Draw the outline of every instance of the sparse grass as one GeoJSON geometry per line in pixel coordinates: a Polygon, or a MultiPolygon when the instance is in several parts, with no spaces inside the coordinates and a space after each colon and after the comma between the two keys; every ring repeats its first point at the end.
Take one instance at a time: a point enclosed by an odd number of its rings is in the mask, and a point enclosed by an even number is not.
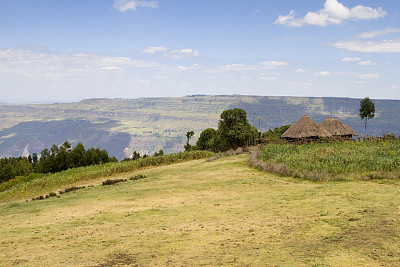
{"type": "Polygon", "coordinates": [[[380,179],[385,178],[389,179],[400,178],[400,140],[391,140],[388,141],[348,142],[326,143],[302,145],[294,145],[290,144],[280,145],[269,144],[262,148],[260,158],[265,164],[262,169],[280,174],[306,178],[314,180],[338,180],[359,178],[364,179],[380,179]]]}
{"type": "Polygon", "coordinates": [[[363,266],[395,266],[400,264],[400,214],[397,209],[400,205],[399,191],[400,181],[396,180],[363,181],[357,180],[338,182],[318,183],[265,173],[248,166],[248,155],[238,155],[230,157],[223,157],[210,163],[203,160],[185,162],[139,170],[148,178],[137,180],[128,179],[139,174],[135,171],[127,172],[114,177],[128,181],[117,186],[104,186],[87,187],[72,194],[66,194],[59,198],[51,198],[40,201],[20,202],[0,204],[0,266],[20,265],[25,266],[110,266],[115,265],[150,266],[363,266]]]}

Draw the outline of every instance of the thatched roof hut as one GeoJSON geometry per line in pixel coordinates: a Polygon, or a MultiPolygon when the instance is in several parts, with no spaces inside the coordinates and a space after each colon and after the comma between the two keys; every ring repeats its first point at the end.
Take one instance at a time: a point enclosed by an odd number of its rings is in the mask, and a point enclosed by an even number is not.
{"type": "Polygon", "coordinates": [[[327,130],[333,135],[338,136],[351,138],[354,134],[356,136],[359,134],[356,132],[350,127],[336,118],[328,117],[327,119],[319,123],[319,125],[323,127],[327,130]]]}
{"type": "Polygon", "coordinates": [[[312,120],[304,115],[305,116],[301,118],[296,122],[287,130],[283,133],[281,137],[288,139],[315,139],[321,137],[328,137],[332,136],[332,134],[312,120]]]}

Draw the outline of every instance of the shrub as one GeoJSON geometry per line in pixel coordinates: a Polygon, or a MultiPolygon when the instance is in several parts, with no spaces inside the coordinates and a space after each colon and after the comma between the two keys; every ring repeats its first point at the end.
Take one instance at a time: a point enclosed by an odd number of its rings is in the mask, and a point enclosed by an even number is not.
{"type": "Polygon", "coordinates": [[[86,187],[84,186],[79,187],[73,186],[71,187],[64,189],[66,190],[60,191],[59,190],[59,194],[61,194],[65,193],[72,192],[76,191],[80,189],[84,189],[86,187]]]}
{"type": "Polygon", "coordinates": [[[122,182],[126,182],[128,180],[124,179],[108,179],[102,182],[102,186],[109,185],[111,185],[122,182]]]}
{"type": "Polygon", "coordinates": [[[137,180],[146,178],[146,176],[141,174],[140,174],[130,177],[129,181],[130,180],[137,180]]]}

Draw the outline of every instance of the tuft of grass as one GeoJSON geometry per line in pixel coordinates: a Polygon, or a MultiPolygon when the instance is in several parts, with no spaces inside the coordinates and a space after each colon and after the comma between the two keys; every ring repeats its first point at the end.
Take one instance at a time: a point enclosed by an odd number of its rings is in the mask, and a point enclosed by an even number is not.
{"type": "Polygon", "coordinates": [[[102,182],[102,186],[111,185],[116,184],[121,182],[125,182],[128,180],[124,179],[108,179],[102,182]]]}
{"type": "Polygon", "coordinates": [[[137,180],[146,178],[148,176],[141,174],[137,174],[137,175],[130,177],[129,180],[137,180]]]}

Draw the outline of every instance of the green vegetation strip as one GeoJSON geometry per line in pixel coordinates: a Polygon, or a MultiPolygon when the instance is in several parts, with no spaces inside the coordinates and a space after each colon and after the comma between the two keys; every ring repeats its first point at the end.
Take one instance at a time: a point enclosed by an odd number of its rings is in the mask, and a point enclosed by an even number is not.
{"type": "Polygon", "coordinates": [[[96,179],[103,177],[107,177],[122,173],[128,172],[151,166],[156,166],[176,163],[188,160],[207,158],[215,154],[211,152],[201,151],[192,151],[190,152],[183,152],[156,157],[150,157],[133,161],[126,161],[115,163],[110,163],[99,165],[69,169],[68,170],[53,174],[32,176],[28,178],[21,177],[11,180],[0,185],[0,202],[15,200],[32,197],[50,192],[62,187],[78,182],[86,181],[96,179]]]}
{"type": "Polygon", "coordinates": [[[268,145],[262,148],[259,157],[264,163],[258,166],[262,169],[285,175],[306,178],[314,180],[340,180],[353,178],[370,179],[375,179],[384,178],[391,179],[400,178],[400,140],[392,140],[390,141],[343,142],[302,145],[293,145],[289,144],[281,145],[268,145]]]}

